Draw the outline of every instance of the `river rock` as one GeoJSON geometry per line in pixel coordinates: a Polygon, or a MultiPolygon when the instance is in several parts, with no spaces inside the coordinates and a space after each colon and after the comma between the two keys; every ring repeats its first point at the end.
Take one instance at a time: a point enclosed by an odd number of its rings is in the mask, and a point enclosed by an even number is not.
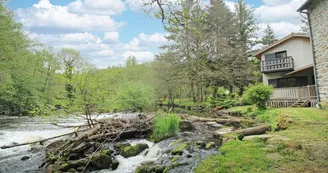
{"type": "Polygon", "coordinates": [[[223,128],[214,132],[214,136],[216,137],[220,137],[227,133],[229,133],[233,131],[235,129],[231,127],[227,127],[229,128],[223,128]]]}
{"type": "Polygon", "coordinates": [[[110,168],[112,161],[112,160],[111,156],[106,155],[108,154],[102,153],[95,153],[90,160],[91,165],[97,170],[106,169],[110,168]]]}
{"type": "Polygon", "coordinates": [[[166,166],[154,164],[152,161],[151,163],[143,164],[136,169],[135,173],[164,173],[166,168],[164,167],[166,166]]]}
{"type": "Polygon", "coordinates": [[[224,126],[220,124],[219,124],[216,122],[207,122],[206,125],[214,128],[221,128],[224,126]]]}
{"type": "Polygon", "coordinates": [[[192,123],[192,122],[186,120],[182,120],[181,122],[180,120],[179,127],[182,132],[187,131],[193,131],[195,128],[193,124],[192,123]]]}
{"type": "Polygon", "coordinates": [[[23,161],[30,159],[30,157],[29,156],[25,156],[20,159],[23,161]]]}
{"type": "Polygon", "coordinates": [[[60,168],[60,165],[56,164],[52,164],[50,165],[46,168],[45,173],[52,173],[60,170],[61,166],[60,168]]]}
{"type": "Polygon", "coordinates": [[[130,146],[126,147],[121,151],[121,155],[126,158],[138,155],[139,154],[146,149],[150,147],[146,144],[140,143],[142,144],[138,144],[134,146],[130,146]]]}
{"type": "Polygon", "coordinates": [[[216,147],[216,144],[213,142],[208,142],[206,145],[206,149],[211,149],[216,147]]]}
{"type": "Polygon", "coordinates": [[[119,161],[117,159],[113,158],[112,161],[111,166],[112,170],[116,170],[117,169],[119,165],[119,161]]]}
{"type": "Polygon", "coordinates": [[[201,147],[205,147],[206,145],[207,144],[203,141],[197,141],[197,143],[196,144],[201,147]]]}
{"type": "Polygon", "coordinates": [[[172,150],[171,153],[173,155],[182,155],[184,151],[185,150],[189,148],[190,146],[190,144],[188,143],[184,143],[180,145],[172,150]]]}
{"type": "Polygon", "coordinates": [[[47,153],[54,152],[56,151],[65,143],[64,140],[58,140],[54,142],[53,142],[50,144],[46,146],[45,151],[47,153]]]}
{"type": "Polygon", "coordinates": [[[125,143],[118,142],[120,143],[116,143],[114,146],[114,149],[119,151],[122,152],[120,151],[127,147],[131,146],[131,144],[129,143],[123,142],[125,143]]]}

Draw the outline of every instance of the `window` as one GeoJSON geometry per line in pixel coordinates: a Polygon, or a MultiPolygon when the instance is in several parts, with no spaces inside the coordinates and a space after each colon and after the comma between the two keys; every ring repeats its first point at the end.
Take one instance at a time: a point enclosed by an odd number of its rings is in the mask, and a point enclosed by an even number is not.
{"type": "Polygon", "coordinates": [[[302,76],[304,77],[296,77],[286,78],[270,79],[268,81],[269,85],[273,85],[275,87],[273,88],[277,88],[294,87],[298,87],[307,86],[309,84],[306,76],[302,76]]]}
{"type": "Polygon", "coordinates": [[[278,86],[279,88],[290,87],[296,87],[297,85],[297,78],[280,78],[282,79],[278,79],[278,86]]]}
{"type": "Polygon", "coordinates": [[[280,52],[276,52],[275,54],[275,58],[282,58],[287,57],[287,51],[282,51],[280,52]]]}

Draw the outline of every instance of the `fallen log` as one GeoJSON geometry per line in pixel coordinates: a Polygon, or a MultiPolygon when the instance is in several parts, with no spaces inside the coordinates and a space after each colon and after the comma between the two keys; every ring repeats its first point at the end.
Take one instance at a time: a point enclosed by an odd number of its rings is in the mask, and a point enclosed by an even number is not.
{"type": "Polygon", "coordinates": [[[253,124],[254,124],[254,121],[238,118],[206,118],[191,116],[187,117],[187,119],[188,119],[195,122],[217,122],[215,123],[231,126],[242,126],[244,124],[248,124],[246,125],[253,124]]]}
{"type": "Polygon", "coordinates": [[[112,133],[99,134],[91,136],[87,138],[88,141],[92,141],[96,140],[99,141],[108,140],[108,138],[114,138],[118,136],[118,134],[120,138],[133,138],[137,136],[137,135],[144,134],[150,131],[152,129],[150,128],[142,130],[127,130],[122,132],[112,133]],[[134,137],[131,137],[132,136],[134,137]]]}
{"type": "Polygon", "coordinates": [[[14,148],[15,147],[27,145],[38,143],[42,143],[48,140],[59,138],[65,136],[71,135],[76,133],[78,132],[82,132],[86,130],[81,130],[79,131],[77,130],[69,133],[68,133],[52,137],[44,139],[31,142],[30,142],[23,143],[10,145],[6,146],[6,145],[0,147],[2,149],[14,148]]]}
{"type": "Polygon", "coordinates": [[[240,140],[241,140],[246,136],[254,135],[258,135],[263,134],[268,131],[271,131],[271,125],[265,124],[267,125],[262,125],[254,127],[244,129],[233,131],[228,131],[225,133],[219,133],[214,136],[224,139],[226,139],[223,141],[229,140],[231,138],[236,137],[240,140]]]}

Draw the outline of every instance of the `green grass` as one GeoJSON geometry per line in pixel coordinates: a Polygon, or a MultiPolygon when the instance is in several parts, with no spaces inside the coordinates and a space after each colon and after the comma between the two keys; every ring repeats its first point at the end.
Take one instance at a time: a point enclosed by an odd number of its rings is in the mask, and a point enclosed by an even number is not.
{"type": "Polygon", "coordinates": [[[179,126],[180,118],[178,115],[174,114],[168,114],[166,115],[161,113],[157,113],[159,114],[155,117],[154,122],[152,138],[155,142],[157,142],[168,137],[176,135],[179,130],[179,126]]]}
{"type": "Polygon", "coordinates": [[[196,168],[195,173],[215,173],[246,172],[269,172],[271,163],[269,159],[266,158],[266,152],[263,148],[265,143],[258,141],[257,142],[239,141],[234,140],[227,143],[220,148],[221,155],[212,156],[206,159],[196,168]]]}
{"type": "MultiPolygon", "coordinates": [[[[303,147],[300,149],[294,149],[278,146],[271,151],[272,153],[282,155],[281,159],[273,160],[274,167],[270,168],[275,172],[327,172],[328,168],[328,110],[321,110],[314,108],[282,108],[278,109],[270,108],[261,112],[256,116],[258,120],[266,120],[274,118],[277,120],[277,117],[286,116],[292,119],[293,123],[289,125],[287,129],[285,130],[269,132],[270,134],[283,136],[292,140],[293,141],[286,144],[292,145],[292,143],[298,143],[303,147]]],[[[230,108],[231,111],[239,111],[245,113],[250,106],[230,108]]]]}

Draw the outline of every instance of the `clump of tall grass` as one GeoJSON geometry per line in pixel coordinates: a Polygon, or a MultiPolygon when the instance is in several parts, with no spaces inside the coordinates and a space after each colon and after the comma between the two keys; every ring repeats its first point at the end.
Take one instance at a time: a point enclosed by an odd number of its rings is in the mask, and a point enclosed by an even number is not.
{"type": "Polygon", "coordinates": [[[158,112],[154,120],[153,132],[151,138],[156,142],[157,142],[163,139],[173,136],[175,136],[179,130],[179,126],[180,118],[177,114],[165,114],[161,112],[158,112]]]}

